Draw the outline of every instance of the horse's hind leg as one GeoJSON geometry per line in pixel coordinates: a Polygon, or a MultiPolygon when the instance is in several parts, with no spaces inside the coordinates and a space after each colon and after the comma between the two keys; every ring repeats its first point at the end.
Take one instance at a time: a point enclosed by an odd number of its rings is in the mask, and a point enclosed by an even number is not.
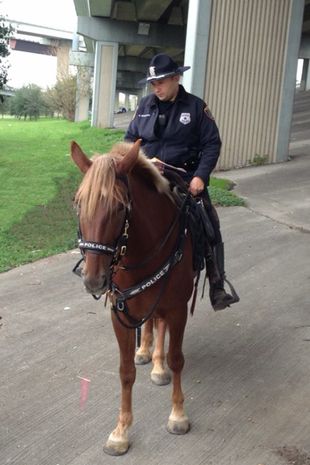
{"type": "Polygon", "coordinates": [[[115,320],[114,314],[112,319],[115,333],[117,338],[120,350],[120,369],[121,391],[121,407],[117,425],[110,435],[103,449],[107,454],[116,456],[125,454],[128,450],[129,446],[128,430],[131,425],[133,420],[132,409],[132,388],[135,380],[136,370],[134,361],[135,343],[135,334],[133,330],[127,329],[121,326],[119,322],[115,320]]]}
{"type": "Polygon", "coordinates": [[[144,323],[142,331],[141,344],[135,355],[135,361],[136,365],[143,365],[149,363],[152,359],[152,355],[151,351],[153,342],[153,320],[152,318],[144,323]]]}
{"type": "Polygon", "coordinates": [[[153,368],[151,374],[151,380],[157,385],[166,385],[170,383],[171,379],[170,374],[165,366],[165,337],[167,325],[164,319],[158,318],[156,321],[156,333],[155,346],[152,358],[153,368]]]}
{"type": "Polygon", "coordinates": [[[189,420],[184,411],[184,397],[181,385],[181,374],[184,364],[184,358],[182,348],[183,337],[187,316],[185,312],[183,312],[184,317],[181,322],[180,319],[169,322],[169,331],[170,333],[169,348],[167,356],[167,361],[169,366],[173,373],[172,410],[168,420],[167,431],[173,434],[184,434],[188,432],[190,428],[189,420]]]}

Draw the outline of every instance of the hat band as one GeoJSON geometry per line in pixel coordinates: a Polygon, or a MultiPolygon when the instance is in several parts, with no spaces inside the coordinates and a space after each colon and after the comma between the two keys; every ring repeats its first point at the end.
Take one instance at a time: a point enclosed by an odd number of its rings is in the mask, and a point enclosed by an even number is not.
{"type": "Polygon", "coordinates": [[[177,74],[177,71],[173,71],[171,72],[158,75],[150,76],[146,78],[147,83],[149,81],[165,78],[163,77],[171,76],[177,74]]]}

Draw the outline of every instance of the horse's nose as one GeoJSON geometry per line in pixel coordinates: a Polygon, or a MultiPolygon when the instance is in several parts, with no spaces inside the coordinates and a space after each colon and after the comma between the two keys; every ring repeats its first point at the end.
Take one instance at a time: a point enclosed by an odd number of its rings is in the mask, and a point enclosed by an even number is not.
{"type": "Polygon", "coordinates": [[[87,292],[92,293],[90,294],[100,295],[106,292],[107,288],[107,279],[105,275],[99,276],[93,276],[88,274],[84,274],[83,277],[83,281],[86,288],[87,292]]]}

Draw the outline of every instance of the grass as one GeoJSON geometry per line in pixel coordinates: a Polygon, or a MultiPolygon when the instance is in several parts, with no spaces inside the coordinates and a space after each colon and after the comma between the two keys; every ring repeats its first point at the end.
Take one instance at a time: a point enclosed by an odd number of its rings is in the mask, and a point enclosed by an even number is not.
{"type": "MultiPolygon", "coordinates": [[[[87,154],[91,155],[96,152],[104,153],[117,141],[123,139],[124,132],[120,130],[106,130],[90,127],[89,122],[73,123],[62,120],[42,119],[38,121],[20,121],[12,119],[1,119],[0,124],[1,153],[0,158],[0,273],[13,267],[74,248],[76,243],[76,216],[72,206],[72,198],[81,178],[69,155],[69,145],[71,140],[76,140],[83,148],[87,154]]],[[[230,185],[229,181],[212,178],[211,195],[216,204],[227,205],[240,204],[240,200],[229,191],[230,185]]]]}
{"type": "Polygon", "coordinates": [[[59,120],[22,121],[5,119],[0,121],[1,154],[0,159],[0,272],[5,271],[15,266],[36,260],[40,258],[64,251],[74,247],[76,238],[76,216],[72,206],[72,199],[81,177],[69,155],[69,145],[71,140],[76,140],[90,156],[95,152],[105,152],[118,140],[123,140],[123,131],[91,128],[87,122],[75,123],[59,120]]]}
{"type": "Polygon", "coordinates": [[[217,206],[245,206],[245,201],[232,192],[233,184],[232,182],[226,179],[220,179],[213,176],[210,181],[209,191],[213,204],[217,206]]]}

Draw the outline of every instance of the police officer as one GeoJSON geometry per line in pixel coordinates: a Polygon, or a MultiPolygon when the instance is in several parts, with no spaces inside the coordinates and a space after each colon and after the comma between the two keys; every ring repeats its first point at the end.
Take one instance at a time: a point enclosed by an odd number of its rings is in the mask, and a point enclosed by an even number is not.
{"type": "Polygon", "coordinates": [[[190,68],[189,66],[179,67],[168,55],[161,53],[153,57],[149,65],[147,77],[139,83],[150,83],[153,93],[141,99],[141,101],[125,135],[125,140],[135,142],[138,138],[142,140],[142,147],[146,155],[150,158],[154,157],[166,163],[182,169],[184,179],[188,184],[188,189],[194,197],[203,196],[207,215],[213,227],[214,237],[212,247],[216,264],[218,269],[218,273],[209,272],[210,292],[210,299],[214,310],[223,309],[240,300],[232,287],[232,296],[224,290],[224,251],[218,218],[215,210],[211,203],[207,189],[210,175],[216,165],[220,152],[221,142],[218,129],[213,117],[205,102],[199,98],[187,92],[179,82],[181,74],[190,68]]]}

